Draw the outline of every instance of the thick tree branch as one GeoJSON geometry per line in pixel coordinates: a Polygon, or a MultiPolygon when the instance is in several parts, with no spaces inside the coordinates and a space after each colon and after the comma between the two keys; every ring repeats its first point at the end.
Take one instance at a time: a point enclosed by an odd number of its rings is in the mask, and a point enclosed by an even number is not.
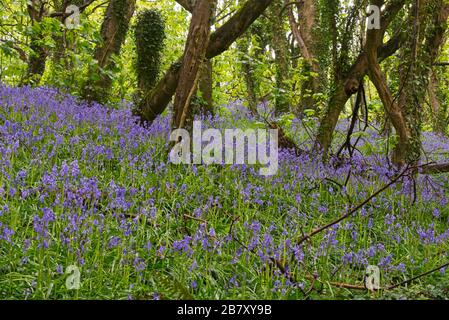
{"type": "Polygon", "coordinates": [[[176,2],[182,6],[185,9],[190,12],[192,12],[194,8],[194,0],[176,0],[176,2]]]}
{"type": "MultiPolygon", "coordinates": [[[[72,14],[74,13],[72,12],[54,12],[49,15],[51,17],[61,17],[62,20],[64,20],[72,14]]],[[[92,3],[96,1],[97,0],[89,0],[79,7],[79,12],[81,13],[85,11],[92,3]]]]}

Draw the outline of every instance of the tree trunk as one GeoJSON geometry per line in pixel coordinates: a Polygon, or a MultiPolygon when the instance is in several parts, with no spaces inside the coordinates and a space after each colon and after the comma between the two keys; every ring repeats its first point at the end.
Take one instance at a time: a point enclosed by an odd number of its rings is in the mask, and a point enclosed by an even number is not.
{"type": "Polygon", "coordinates": [[[200,74],[200,68],[204,61],[210,35],[210,26],[213,9],[215,5],[215,1],[205,0],[197,0],[193,11],[187,40],[177,88],[175,95],[173,124],[173,128],[186,128],[190,129],[193,119],[193,115],[191,111],[191,100],[196,90],[200,74]]]}
{"type": "Polygon", "coordinates": [[[432,115],[433,129],[438,133],[445,135],[447,130],[446,115],[446,111],[441,102],[442,100],[440,96],[440,83],[437,72],[433,71],[430,78],[428,87],[429,101],[431,109],[432,115]]]}
{"type": "Polygon", "coordinates": [[[38,84],[42,76],[45,71],[46,60],[48,53],[46,49],[38,42],[42,40],[38,35],[31,40],[30,50],[31,48],[32,52],[31,54],[30,52],[27,71],[25,78],[22,83],[26,85],[31,84],[38,84]]]}
{"type": "MultiPolygon", "coordinates": [[[[35,28],[30,37],[30,46],[31,52],[28,59],[28,66],[26,74],[24,78],[21,82],[22,85],[27,85],[38,84],[45,70],[46,59],[48,55],[48,51],[47,50],[42,43],[43,37],[41,28],[37,28],[37,34],[35,28]]],[[[40,1],[30,1],[27,6],[28,13],[33,26],[42,22],[43,17],[47,15],[46,5],[40,1]]]]}
{"type": "Polygon", "coordinates": [[[251,39],[247,36],[244,36],[237,44],[240,56],[239,59],[241,62],[241,69],[243,76],[245,84],[246,90],[246,94],[248,105],[250,111],[253,116],[257,116],[258,113],[257,108],[257,104],[256,79],[254,79],[254,66],[249,55],[250,54],[249,47],[251,39]]]}
{"type": "Polygon", "coordinates": [[[114,68],[114,63],[111,57],[119,54],[122,45],[125,39],[129,26],[130,20],[134,13],[136,0],[110,0],[105,15],[101,28],[101,34],[102,42],[98,44],[95,51],[94,58],[97,62],[97,66],[89,68],[88,79],[84,89],[83,95],[86,100],[91,101],[105,102],[109,94],[112,84],[112,80],[108,73],[114,68]]]}
{"type": "MultiPolygon", "coordinates": [[[[413,26],[414,32],[409,32],[409,37],[407,42],[403,47],[401,56],[403,64],[400,69],[400,83],[402,90],[399,99],[399,105],[406,119],[406,125],[411,134],[410,139],[405,147],[406,151],[401,160],[413,164],[417,163],[420,159],[422,146],[421,138],[422,116],[424,111],[423,106],[425,98],[425,93],[428,86],[431,74],[428,66],[432,66],[437,58],[444,42],[444,37],[447,26],[447,21],[449,13],[449,5],[443,0],[437,0],[433,1],[425,0],[421,0],[412,7],[412,12],[409,24],[413,26]]],[[[403,149],[403,146],[398,146],[398,149],[403,149]]]]}
{"type": "MultiPolygon", "coordinates": [[[[422,147],[421,142],[422,108],[425,97],[425,88],[427,88],[430,74],[427,66],[433,65],[442,44],[448,16],[447,9],[441,0],[436,1],[436,8],[432,8],[437,13],[431,22],[430,6],[428,0],[421,0],[413,5],[409,17],[409,23],[410,29],[407,33],[407,39],[402,47],[401,54],[401,63],[399,71],[400,87],[399,100],[395,101],[377,61],[376,51],[372,44],[381,41],[383,35],[377,30],[371,30],[367,32],[367,51],[369,66],[369,75],[378,92],[386,111],[399,139],[392,156],[392,161],[399,167],[408,164],[414,165],[419,161],[422,147]]],[[[383,1],[379,0],[375,4],[382,5],[383,1]]]]}
{"type": "MultiPolygon", "coordinates": [[[[293,7],[290,4],[287,8],[287,12],[290,26],[294,38],[298,44],[301,54],[305,61],[302,71],[302,73],[308,75],[306,80],[302,83],[300,97],[299,105],[295,108],[294,113],[300,119],[304,110],[307,109],[317,110],[313,96],[317,93],[319,88],[317,76],[319,73],[319,67],[315,59],[314,48],[315,50],[315,44],[313,35],[315,24],[316,7],[315,6],[314,0],[306,0],[297,6],[299,12],[300,20],[298,23],[294,15],[293,7]]],[[[285,0],[285,5],[289,4],[289,0],[285,0]]]]}
{"type": "Polygon", "coordinates": [[[276,78],[275,103],[275,114],[278,115],[289,111],[288,86],[286,81],[289,77],[290,67],[289,69],[288,52],[288,42],[286,36],[286,31],[284,27],[284,22],[281,15],[282,14],[283,2],[282,0],[275,0],[271,8],[271,14],[270,19],[272,32],[271,39],[273,48],[275,52],[276,78]]]}
{"type": "Polygon", "coordinates": [[[201,94],[201,101],[199,106],[201,114],[205,115],[209,114],[210,115],[214,115],[213,100],[213,67],[211,59],[206,59],[202,65],[200,69],[199,90],[201,94]]]}
{"type": "MultiPolygon", "coordinates": [[[[213,67],[211,59],[206,59],[200,68],[199,82],[198,87],[201,97],[198,96],[198,92],[192,103],[192,107],[194,114],[210,115],[214,115],[213,104],[213,67]]],[[[193,12],[194,6],[194,0],[177,0],[178,3],[191,13],[193,12]]],[[[212,8],[214,16],[215,14],[216,4],[212,8]]]]}

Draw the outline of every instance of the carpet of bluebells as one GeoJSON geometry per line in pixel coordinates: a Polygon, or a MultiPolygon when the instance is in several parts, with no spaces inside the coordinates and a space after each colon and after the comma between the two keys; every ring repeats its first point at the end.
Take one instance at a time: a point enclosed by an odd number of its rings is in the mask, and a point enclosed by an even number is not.
{"type": "MultiPolygon", "coordinates": [[[[360,145],[351,160],[339,165],[332,160],[326,164],[307,154],[298,156],[287,150],[280,150],[278,174],[271,177],[259,176],[257,166],[233,165],[188,166],[168,164],[169,116],[161,117],[147,128],[137,124],[128,104],[116,109],[80,103],[73,97],[49,88],[14,88],[0,86],[0,298],[9,299],[300,299],[354,298],[358,299],[401,298],[449,298],[449,273],[443,268],[393,290],[370,291],[338,287],[337,282],[363,286],[366,267],[370,265],[380,266],[382,287],[387,287],[434,269],[449,261],[449,180],[447,174],[429,176],[405,177],[373,199],[349,218],[298,245],[302,235],[337,218],[384,186],[395,173],[384,153],[387,137],[382,136],[373,128],[354,134],[360,145]],[[66,288],[67,268],[72,265],[79,267],[81,284],[77,291],[66,288]]],[[[203,119],[207,125],[218,128],[253,127],[262,125],[250,120],[238,103],[230,103],[214,118],[203,119]]],[[[425,161],[439,161],[449,158],[449,141],[432,133],[424,133],[425,161]]],[[[288,127],[289,134],[304,148],[310,141],[304,126],[294,121],[288,127]]],[[[335,143],[343,139],[349,122],[341,120],[335,143]]]]}

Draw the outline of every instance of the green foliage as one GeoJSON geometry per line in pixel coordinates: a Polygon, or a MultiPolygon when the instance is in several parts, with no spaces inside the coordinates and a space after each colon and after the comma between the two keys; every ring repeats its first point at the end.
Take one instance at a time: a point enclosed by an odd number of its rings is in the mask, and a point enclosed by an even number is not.
{"type": "Polygon", "coordinates": [[[116,36],[121,39],[124,39],[128,30],[129,22],[127,18],[126,19],[127,11],[128,9],[132,0],[114,0],[113,12],[114,16],[117,21],[118,28],[117,31],[118,35],[116,36]]]}
{"type": "Polygon", "coordinates": [[[158,78],[160,72],[162,51],[164,48],[164,41],[166,37],[165,30],[165,22],[160,11],[152,9],[148,10],[145,10],[139,13],[136,24],[134,28],[134,36],[137,56],[135,62],[135,68],[137,75],[137,79],[140,90],[147,90],[152,88],[155,84],[158,78]]]}

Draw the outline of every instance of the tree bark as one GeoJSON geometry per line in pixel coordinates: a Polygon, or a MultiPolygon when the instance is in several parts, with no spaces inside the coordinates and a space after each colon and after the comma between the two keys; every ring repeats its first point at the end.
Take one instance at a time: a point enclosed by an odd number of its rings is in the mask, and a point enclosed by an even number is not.
{"type": "Polygon", "coordinates": [[[250,54],[249,47],[251,39],[247,36],[244,36],[237,44],[240,56],[239,59],[241,62],[241,71],[243,75],[244,80],[246,89],[246,97],[248,102],[248,106],[250,111],[253,116],[257,116],[258,112],[257,109],[258,102],[257,98],[256,85],[256,79],[254,79],[254,66],[249,55],[250,54]]]}
{"type": "MultiPolygon", "coordinates": [[[[374,29],[367,31],[366,47],[368,66],[368,73],[371,80],[376,88],[387,114],[399,137],[399,142],[395,152],[394,162],[398,164],[402,164],[403,154],[405,153],[406,147],[411,135],[406,125],[406,121],[387,84],[386,79],[380,68],[377,55],[377,47],[382,41],[383,34],[378,30],[374,29]]],[[[383,4],[382,0],[373,3],[379,6],[383,4]]]]}
{"type": "MultiPolygon", "coordinates": [[[[46,61],[48,55],[48,51],[41,42],[42,42],[43,38],[42,31],[38,27],[38,33],[33,32],[30,38],[30,46],[31,52],[28,56],[28,66],[26,74],[24,78],[21,82],[22,85],[27,85],[38,84],[42,76],[45,71],[45,67],[46,61]]],[[[32,25],[39,24],[42,20],[48,13],[45,2],[38,0],[33,0],[28,3],[27,8],[30,19],[32,25]]]]}
{"type": "Polygon", "coordinates": [[[428,90],[429,98],[429,102],[431,109],[432,115],[433,129],[438,133],[445,135],[447,132],[446,114],[445,109],[442,105],[442,100],[440,96],[440,81],[437,72],[433,71],[430,78],[429,83],[428,90]]]}
{"type": "MultiPolygon", "coordinates": [[[[206,59],[202,65],[200,69],[199,81],[198,88],[201,95],[201,100],[198,96],[198,92],[192,104],[192,108],[194,109],[194,113],[199,112],[200,114],[207,115],[207,114],[212,115],[214,114],[213,103],[213,65],[211,59],[206,59]]],[[[194,0],[176,0],[184,9],[192,13],[194,8],[194,0]]],[[[212,8],[214,16],[215,14],[216,4],[212,8]]]]}
{"type": "MultiPolygon", "coordinates": [[[[381,41],[383,36],[378,30],[371,30],[367,32],[367,50],[369,66],[369,75],[378,92],[386,111],[399,139],[392,156],[392,161],[399,167],[408,164],[414,165],[419,162],[422,148],[421,143],[422,107],[425,97],[425,90],[428,86],[430,73],[428,66],[432,66],[436,59],[443,42],[449,10],[449,5],[444,5],[442,0],[435,1],[435,7],[426,0],[419,0],[412,6],[409,16],[409,29],[407,33],[407,38],[401,49],[401,64],[399,70],[399,81],[400,85],[399,98],[397,102],[394,98],[381,71],[372,43],[381,41]],[[437,13],[434,17],[429,13],[431,8],[437,13]]],[[[384,1],[378,0],[374,3],[381,6],[384,1]]]]}
{"type": "Polygon", "coordinates": [[[193,120],[193,115],[191,112],[191,100],[196,90],[200,74],[200,68],[204,61],[210,35],[210,25],[215,1],[207,0],[197,0],[193,11],[182,64],[180,71],[179,79],[177,89],[175,95],[173,124],[173,128],[190,128],[193,120]]]}
{"type": "Polygon", "coordinates": [[[317,76],[319,73],[319,67],[315,59],[314,49],[315,45],[313,34],[315,25],[316,8],[315,5],[314,0],[304,0],[298,7],[300,19],[298,23],[294,15],[293,6],[289,5],[288,6],[289,0],[285,0],[288,18],[291,30],[294,38],[298,44],[301,54],[305,61],[302,72],[308,75],[307,79],[302,84],[299,105],[293,110],[298,119],[302,117],[303,110],[308,109],[317,110],[313,96],[317,93],[319,88],[317,76]]]}
{"type": "Polygon", "coordinates": [[[201,98],[200,108],[201,114],[205,115],[209,114],[210,115],[214,115],[213,100],[213,67],[211,59],[206,59],[202,65],[200,69],[199,88],[200,93],[201,92],[201,98]]]}

